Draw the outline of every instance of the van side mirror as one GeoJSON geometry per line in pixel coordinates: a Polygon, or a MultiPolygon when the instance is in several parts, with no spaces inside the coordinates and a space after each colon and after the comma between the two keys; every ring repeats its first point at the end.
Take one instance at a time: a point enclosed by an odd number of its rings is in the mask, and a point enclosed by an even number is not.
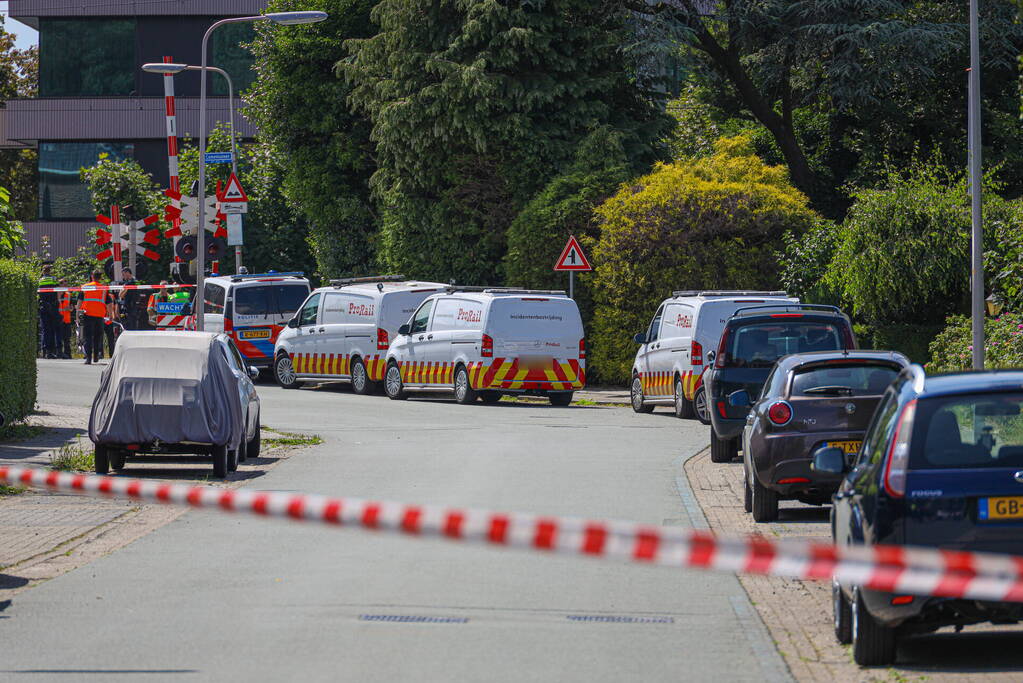
{"type": "Polygon", "coordinates": [[[407,336],[410,332],[410,325],[406,323],[400,326],[398,330],[398,334],[402,336],[407,336]]]}
{"type": "Polygon", "coordinates": [[[814,453],[811,467],[813,471],[835,474],[844,474],[847,470],[846,457],[845,453],[841,448],[825,446],[819,449],[814,453]]]}
{"type": "Polygon", "coordinates": [[[738,390],[728,394],[728,402],[730,406],[737,407],[748,407],[752,405],[751,398],[747,390],[738,390]]]}
{"type": "Polygon", "coordinates": [[[287,327],[292,328],[298,328],[299,326],[298,321],[298,317],[296,316],[290,319],[287,324],[287,327]]]}
{"type": "Polygon", "coordinates": [[[635,343],[640,344],[646,344],[647,341],[645,333],[640,333],[635,335],[633,339],[635,343]]]}

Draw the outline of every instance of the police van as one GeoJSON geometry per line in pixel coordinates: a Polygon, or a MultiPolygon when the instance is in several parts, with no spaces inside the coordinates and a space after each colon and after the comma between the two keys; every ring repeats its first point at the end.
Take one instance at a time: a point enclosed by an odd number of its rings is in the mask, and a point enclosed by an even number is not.
{"type": "Polygon", "coordinates": [[[726,322],[737,309],[750,305],[800,302],[781,291],[675,291],[672,296],[661,303],[646,331],[635,335],[634,341],[640,345],[633,362],[631,385],[631,403],[635,412],[649,413],[658,405],[671,405],[679,418],[695,417],[705,424],[711,423],[703,385],[703,373],[710,364],[726,322]]]}
{"type": "Polygon", "coordinates": [[[457,401],[464,404],[476,401],[495,402],[504,394],[530,394],[547,396],[553,405],[569,405],[575,390],[585,387],[585,343],[582,323],[577,304],[562,291],[521,290],[501,288],[448,288],[447,292],[426,298],[405,325],[401,326],[386,355],[385,393],[392,399],[404,399],[411,392],[453,392],[457,401]]]}
{"type": "Polygon", "coordinates": [[[373,392],[384,377],[386,352],[397,331],[424,299],[448,286],[440,283],[405,280],[403,276],[378,276],[331,281],[331,286],[317,289],[303,302],[300,309],[277,339],[274,355],[274,376],[283,388],[297,388],[302,381],[335,381],[350,382],[355,393],[364,394],[373,392]]]}
{"type": "Polygon", "coordinates": [[[271,273],[208,277],[204,281],[204,330],[210,332],[223,332],[231,337],[248,364],[257,367],[272,366],[274,346],[278,336],[309,294],[310,284],[301,272],[271,273]]]}

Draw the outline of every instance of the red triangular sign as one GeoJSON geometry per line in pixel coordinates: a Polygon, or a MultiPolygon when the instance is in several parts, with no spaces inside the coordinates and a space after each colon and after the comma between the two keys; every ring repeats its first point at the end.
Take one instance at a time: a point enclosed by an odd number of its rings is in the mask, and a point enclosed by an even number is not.
{"type": "Polygon", "coordinates": [[[218,197],[221,201],[228,202],[247,202],[248,198],[243,189],[236,175],[232,172],[222,192],[218,197]]]}
{"type": "Polygon", "coordinates": [[[554,271],[589,271],[593,270],[580,245],[575,236],[570,236],[569,240],[554,267],[554,271]]]}

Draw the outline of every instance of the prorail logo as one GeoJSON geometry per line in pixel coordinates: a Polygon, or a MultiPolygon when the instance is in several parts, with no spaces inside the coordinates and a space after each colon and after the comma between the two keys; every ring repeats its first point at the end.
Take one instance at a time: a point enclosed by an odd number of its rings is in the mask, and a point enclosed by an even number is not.
{"type": "Polygon", "coordinates": [[[373,317],[375,310],[375,306],[373,305],[349,303],[348,314],[358,316],[373,317]]]}
{"type": "Polygon", "coordinates": [[[460,321],[472,323],[481,322],[482,318],[482,310],[478,309],[472,310],[474,309],[466,310],[459,307],[456,319],[460,321]]]}

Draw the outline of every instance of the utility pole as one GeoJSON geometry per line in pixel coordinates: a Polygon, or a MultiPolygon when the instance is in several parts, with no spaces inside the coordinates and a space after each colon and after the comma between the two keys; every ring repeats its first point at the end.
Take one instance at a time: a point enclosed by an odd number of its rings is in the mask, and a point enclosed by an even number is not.
{"type": "Polygon", "coordinates": [[[982,184],[981,167],[981,109],[978,0],[970,0],[969,6],[970,54],[970,67],[968,79],[968,130],[969,170],[971,197],[971,282],[972,360],[973,370],[982,370],[984,366],[984,305],[983,238],[981,204],[982,184]]]}

